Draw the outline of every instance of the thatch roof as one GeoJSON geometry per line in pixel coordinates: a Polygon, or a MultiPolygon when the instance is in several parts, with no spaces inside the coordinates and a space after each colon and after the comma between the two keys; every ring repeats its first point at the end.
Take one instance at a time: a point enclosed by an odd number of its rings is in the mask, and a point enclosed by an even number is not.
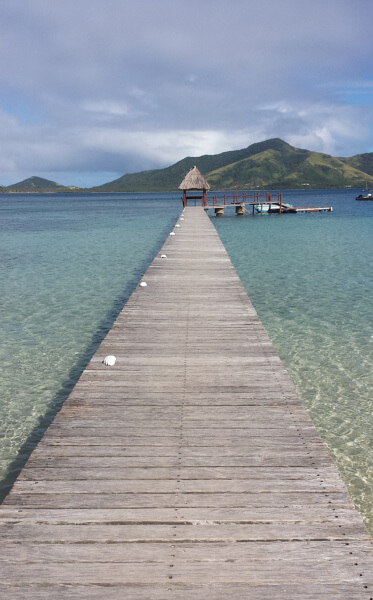
{"type": "Polygon", "coordinates": [[[179,187],[180,190],[209,190],[210,186],[209,185],[196,166],[194,166],[188,173],[182,182],[179,187]]]}

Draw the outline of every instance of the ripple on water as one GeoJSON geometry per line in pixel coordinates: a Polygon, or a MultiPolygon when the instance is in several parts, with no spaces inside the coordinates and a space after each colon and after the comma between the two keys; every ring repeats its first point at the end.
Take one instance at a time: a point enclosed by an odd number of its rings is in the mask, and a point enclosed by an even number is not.
{"type": "MultiPolygon", "coordinates": [[[[258,313],[302,398],[304,403],[347,484],[353,499],[373,534],[373,446],[371,433],[373,429],[373,365],[373,277],[372,262],[373,238],[372,233],[373,207],[355,207],[353,191],[332,192],[308,192],[306,202],[303,195],[298,198],[298,203],[316,205],[324,202],[335,207],[333,213],[303,215],[270,215],[254,217],[212,219],[219,233],[258,313]]],[[[297,192],[291,192],[289,202],[297,205],[297,192]]]]}
{"type": "Polygon", "coordinates": [[[19,470],[18,454],[27,455],[32,444],[25,443],[31,437],[35,441],[49,422],[49,414],[57,410],[100,340],[104,335],[179,215],[181,207],[178,195],[144,195],[139,198],[130,194],[109,196],[54,196],[0,195],[0,282],[0,360],[2,367],[0,386],[0,478],[2,482],[0,493],[4,494],[9,484],[8,473],[19,470]]]}

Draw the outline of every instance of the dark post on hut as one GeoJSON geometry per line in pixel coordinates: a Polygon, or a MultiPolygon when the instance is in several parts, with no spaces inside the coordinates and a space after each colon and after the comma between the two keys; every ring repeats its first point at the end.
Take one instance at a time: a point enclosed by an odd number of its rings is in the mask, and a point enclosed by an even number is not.
{"type": "Polygon", "coordinates": [[[188,200],[202,200],[202,206],[206,207],[206,197],[207,191],[211,188],[196,166],[194,166],[188,173],[178,188],[183,191],[183,195],[182,202],[185,208],[188,200]],[[200,192],[197,196],[196,192],[200,192]]]}

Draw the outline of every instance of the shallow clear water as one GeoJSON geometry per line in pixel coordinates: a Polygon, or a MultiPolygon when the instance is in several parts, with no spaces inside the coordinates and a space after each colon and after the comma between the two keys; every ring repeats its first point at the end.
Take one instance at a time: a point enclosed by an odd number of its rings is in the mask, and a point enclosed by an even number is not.
{"type": "Polygon", "coordinates": [[[337,465],[362,516],[373,533],[373,265],[373,202],[356,203],[354,190],[332,191],[284,192],[284,200],[296,206],[334,206],[334,212],[302,215],[262,215],[238,217],[226,215],[213,221],[239,275],[259,315],[302,398],[304,403],[337,465]]]}
{"type": "MultiPolygon", "coordinates": [[[[0,195],[0,356],[1,366],[0,393],[0,492],[5,493],[25,457],[69,392],[85,365],[170,231],[181,210],[180,198],[175,194],[55,195],[0,195]]],[[[373,534],[373,371],[372,367],[373,349],[373,203],[356,203],[354,190],[338,191],[284,192],[284,200],[296,205],[333,205],[333,214],[228,216],[212,219],[260,317],[345,480],[356,503],[373,534]]]]}
{"type": "Polygon", "coordinates": [[[67,195],[18,195],[0,195],[0,361],[1,367],[0,390],[0,491],[3,496],[23,460],[69,392],[89,358],[106,332],[174,224],[182,208],[179,195],[67,195]]]}

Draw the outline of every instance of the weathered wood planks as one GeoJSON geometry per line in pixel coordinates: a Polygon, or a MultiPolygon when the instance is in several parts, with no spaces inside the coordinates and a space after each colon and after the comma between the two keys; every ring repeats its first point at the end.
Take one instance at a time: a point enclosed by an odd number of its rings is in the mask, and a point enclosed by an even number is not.
{"type": "Polygon", "coordinates": [[[148,286],[136,289],[19,477],[0,511],[0,589],[3,596],[12,600],[129,599],[220,600],[327,599],[352,600],[373,598],[373,555],[370,537],[267,335],[258,318],[214,228],[202,208],[186,208],[175,236],[170,237],[143,277],[148,286]],[[118,357],[114,367],[104,367],[102,360],[109,353],[118,357]]]}

